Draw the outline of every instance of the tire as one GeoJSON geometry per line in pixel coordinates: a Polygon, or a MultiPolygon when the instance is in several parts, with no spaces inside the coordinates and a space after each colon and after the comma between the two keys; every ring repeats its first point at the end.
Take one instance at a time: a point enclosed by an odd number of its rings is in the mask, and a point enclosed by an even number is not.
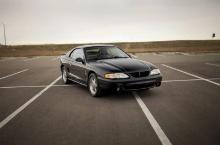
{"type": "Polygon", "coordinates": [[[94,97],[100,97],[101,92],[101,88],[99,86],[96,74],[92,73],[89,75],[88,83],[88,87],[90,94],[94,97]]]}
{"type": "Polygon", "coordinates": [[[69,84],[70,82],[70,80],[68,80],[68,77],[65,67],[63,67],[61,68],[62,74],[62,79],[64,83],[65,84],[69,84]]]}

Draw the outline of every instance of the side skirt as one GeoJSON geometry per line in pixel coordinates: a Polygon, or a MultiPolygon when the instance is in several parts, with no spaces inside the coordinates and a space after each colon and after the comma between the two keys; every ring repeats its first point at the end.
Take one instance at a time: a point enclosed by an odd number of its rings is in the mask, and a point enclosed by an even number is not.
{"type": "Polygon", "coordinates": [[[81,82],[68,78],[70,80],[74,82],[84,86],[87,87],[87,84],[85,84],[81,82]]]}

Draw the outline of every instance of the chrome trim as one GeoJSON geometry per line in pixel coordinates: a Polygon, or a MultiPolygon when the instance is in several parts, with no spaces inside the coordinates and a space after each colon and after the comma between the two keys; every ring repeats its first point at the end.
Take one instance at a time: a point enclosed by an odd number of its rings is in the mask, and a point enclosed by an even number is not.
{"type": "Polygon", "coordinates": [[[71,76],[81,80],[83,79],[79,77],[78,76],[71,73],[68,74],[71,75],[71,76]]]}

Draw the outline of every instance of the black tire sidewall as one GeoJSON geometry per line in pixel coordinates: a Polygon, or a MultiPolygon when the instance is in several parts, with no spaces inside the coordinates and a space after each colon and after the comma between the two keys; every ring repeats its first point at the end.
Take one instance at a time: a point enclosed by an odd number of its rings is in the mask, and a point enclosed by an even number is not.
{"type": "MultiPolygon", "coordinates": [[[[64,69],[66,72],[65,67],[62,67],[61,71],[62,69],[62,79],[64,83],[64,84],[68,84],[69,83],[68,76],[65,77],[67,77],[65,82],[63,79],[63,75],[64,69]]],[[[66,74],[67,76],[67,71],[66,74]]]]}

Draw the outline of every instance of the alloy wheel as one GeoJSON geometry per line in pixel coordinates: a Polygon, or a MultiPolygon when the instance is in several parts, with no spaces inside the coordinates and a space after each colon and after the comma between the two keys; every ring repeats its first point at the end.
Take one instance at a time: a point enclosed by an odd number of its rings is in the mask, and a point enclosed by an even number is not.
{"type": "Polygon", "coordinates": [[[97,87],[98,87],[96,78],[93,76],[90,78],[89,85],[90,92],[93,94],[91,95],[95,95],[97,92],[97,87]]]}

